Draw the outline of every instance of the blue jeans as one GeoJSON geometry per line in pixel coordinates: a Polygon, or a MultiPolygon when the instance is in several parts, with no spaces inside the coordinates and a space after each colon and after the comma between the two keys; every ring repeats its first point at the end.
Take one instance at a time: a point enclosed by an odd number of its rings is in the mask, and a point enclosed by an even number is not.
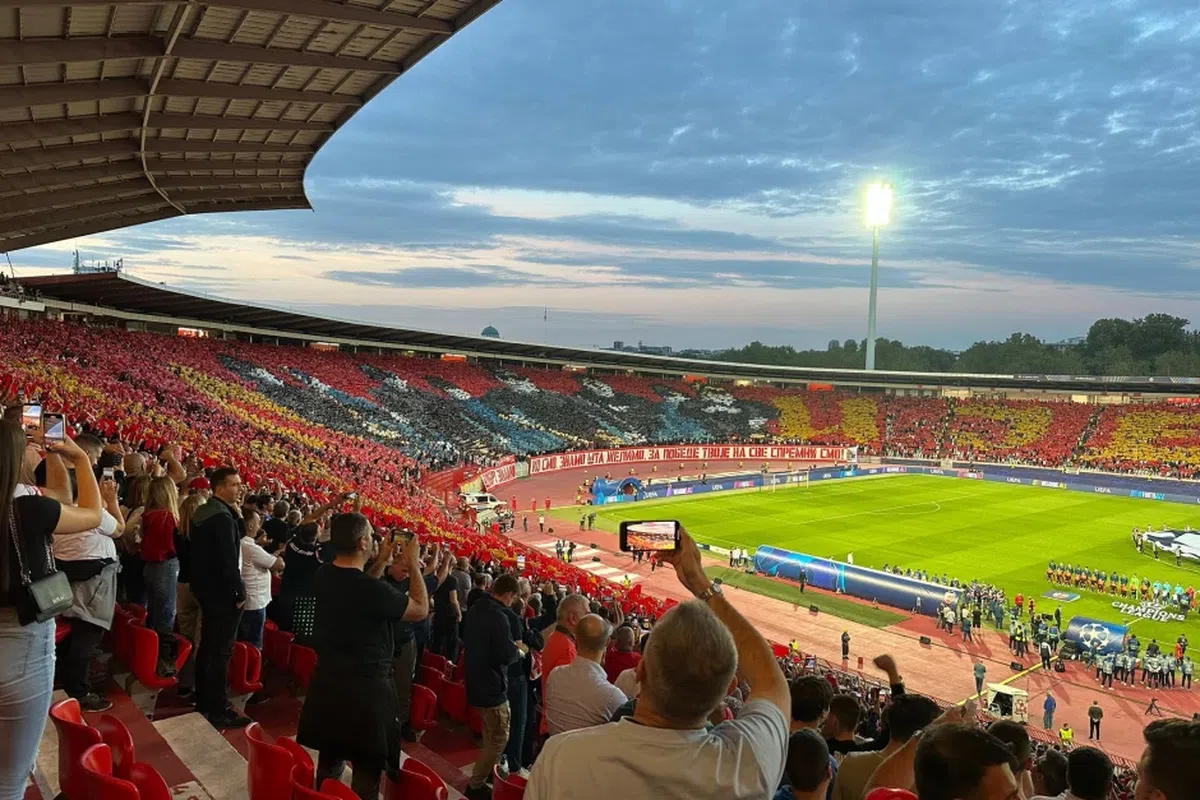
{"type": "Polygon", "coordinates": [[[523,766],[522,759],[522,753],[524,744],[528,702],[528,679],[523,675],[516,677],[509,675],[508,697],[510,709],[510,728],[508,741],[503,754],[507,757],[508,768],[514,773],[523,766]]]}
{"type": "Polygon", "coordinates": [[[263,633],[266,617],[266,608],[254,610],[243,610],[237,636],[237,641],[249,643],[261,651],[263,644],[263,633]]]}
{"type": "Polygon", "coordinates": [[[55,655],[55,623],[51,621],[21,627],[12,608],[0,608],[0,740],[4,748],[4,757],[0,759],[0,800],[23,800],[28,779],[33,769],[43,731],[47,721],[53,687],[55,655]]]}
{"type": "Polygon", "coordinates": [[[177,588],[179,569],[179,561],[172,557],[162,562],[146,562],[143,568],[148,604],[147,608],[148,614],[146,622],[147,627],[156,631],[161,638],[173,635],[176,612],[177,588]]]}

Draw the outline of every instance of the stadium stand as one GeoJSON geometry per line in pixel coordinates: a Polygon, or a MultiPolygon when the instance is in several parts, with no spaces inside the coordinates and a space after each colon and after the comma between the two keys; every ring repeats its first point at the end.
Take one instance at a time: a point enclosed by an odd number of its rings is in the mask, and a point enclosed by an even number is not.
{"type": "MultiPolygon", "coordinates": [[[[215,467],[235,463],[259,508],[284,499],[303,516],[330,500],[329,511],[360,510],[378,529],[409,528],[427,545],[421,569],[432,569],[433,590],[449,579],[445,550],[466,559],[467,573],[499,575],[524,557],[530,581],[518,590],[522,608],[569,605],[567,590],[582,594],[584,607],[618,625],[627,618],[648,626],[676,605],[624,587],[498,534],[480,531],[422,487],[421,477],[442,466],[579,447],[659,441],[725,441],[732,437],[773,435],[777,440],[859,446],[864,452],[1048,466],[1083,465],[1137,473],[1181,475],[1195,463],[1188,410],[1151,404],[1113,408],[1022,400],[955,400],[683,381],[634,376],[578,375],[563,371],[394,355],[353,354],[202,338],[173,337],[83,324],[8,318],[0,334],[0,389],[39,398],[103,441],[113,464],[141,454],[151,466],[176,460],[185,473],[176,480],[183,494],[203,493],[215,467]],[[546,594],[533,588],[550,581],[546,594]]],[[[417,674],[405,736],[423,739],[419,755],[433,761],[447,737],[487,734],[489,722],[470,704],[472,673],[463,658],[447,662],[427,650],[417,674]]],[[[233,691],[247,696],[267,686],[290,695],[319,691],[319,645],[296,617],[271,611],[261,662],[239,641],[227,681],[233,691]]],[[[174,702],[176,677],[164,676],[136,582],[121,581],[122,605],[115,608],[108,669],[115,675],[130,673],[129,689],[153,719],[174,702]]],[[[78,754],[59,748],[60,774],[116,784],[132,757],[132,747],[97,752],[90,742],[111,744],[113,724],[75,720],[61,703],[49,717],[83,743],[78,754]],[[95,737],[78,725],[95,724],[95,737]]],[[[818,661],[816,666],[783,648],[783,672],[793,679],[815,672],[871,707],[862,731],[868,734],[887,704],[886,686],[859,672],[818,661]]],[[[260,778],[256,751],[279,760],[279,782],[288,787],[298,773],[306,791],[318,794],[304,762],[290,739],[256,734],[247,738],[252,788],[260,778]]],[[[388,797],[458,797],[442,776],[407,751],[397,772],[381,785],[388,797]]],[[[494,774],[502,796],[545,796],[525,769],[536,762],[532,753],[494,774]]],[[[714,722],[736,717],[748,699],[741,688],[720,702],[714,722]]],[[[173,672],[185,674],[192,644],[181,637],[173,672]]],[[[1128,797],[1131,778],[1118,771],[1113,797],[1128,797]]],[[[1050,734],[1030,729],[1037,747],[1056,746],[1050,734]]],[[[329,547],[329,526],[322,521],[314,547],[329,547]]],[[[223,727],[239,724],[234,716],[215,721],[223,727]]],[[[457,787],[479,796],[458,774],[457,787]]]]}

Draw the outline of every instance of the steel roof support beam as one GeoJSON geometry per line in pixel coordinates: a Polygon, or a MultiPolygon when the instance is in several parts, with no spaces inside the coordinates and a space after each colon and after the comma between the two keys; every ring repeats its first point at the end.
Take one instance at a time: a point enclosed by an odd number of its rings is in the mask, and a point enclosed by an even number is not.
{"type": "Polygon", "coordinates": [[[0,252],[11,252],[26,248],[59,241],[65,238],[85,236],[110,230],[116,227],[126,227],[180,216],[180,212],[169,206],[154,211],[150,211],[131,216],[122,217],[118,220],[97,221],[71,227],[68,232],[59,229],[9,238],[0,237],[0,252]]]}
{"type": "Polygon", "coordinates": [[[71,210],[57,211],[49,218],[42,214],[31,214],[0,220],[0,237],[46,228],[61,229],[69,227],[73,223],[83,221],[97,217],[132,211],[150,207],[165,206],[166,202],[151,189],[150,193],[143,196],[100,204],[93,203],[71,210]]]}
{"type": "Polygon", "coordinates": [[[148,137],[146,141],[145,152],[152,153],[253,154],[269,153],[284,154],[311,154],[315,151],[311,146],[265,143],[222,141],[190,140],[180,138],[148,137]]]}
{"type": "Polygon", "coordinates": [[[27,66],[31,65],[148,58],[164,55],[165,46],[161,38],[140,36],[135,37],[51,39],[31,39],[5,42],[4,47],[0,49],[0,66],[27,66]]]}
{"type": "Polygon", "coordinates": [[[95,117],[85,117],[69,119],[57,119],[5,124],[0,125],[0,144],[9,144],[23,142],[36,142],[49,139],[129,131],[139,128],[141,124],[140,116],[132,113],[122,113],[95,117]]]}
{"type": "Polygon", "coordinates": [[[157,179],[158,185],[169,191],[180,189],[271,185],[280,184],[290,186],[302,186],[302,176],[290,176],[273,177],[263,176],[199,176],[177,177],[164,176],[157,179]]]}
{"type": "Polygon", "coordinates": [[[216,40],[180,39],[173,48],[172,55],[182,58],[211,61],[257,63],[291,67],[365,71],[385,74],[398,75],[402,71],[398,65],[386,62],[362,58],[275,48],[265,48],[236,44],[227,44],[216,40]]]}
{"type": "Polygon", "coordinates": [[[210,82],[195,80],[164,78],[158,84],[156,95],[235,100],[247,100],[263,102],[277,102],[327,104],[360,107],[364,100],[352,95],[289,89],[280,89],[264,86],[210,82]]]}
{"type": "Polygon", "coordinates": [[[302,132],[332,132],[334,128],[333,124],[320,122],[308,122],[300,120],[275,120],[264,117],[239,117],[235,116],[223,117],[202,116],[174,113],[151,113],[149,127],[156,128],[210,130],[256,130],[302,132]]]}
{"type": "MultiPolygon", "coordinates": [[[[353,22],[388,28],[401,28],[428,33],[449,35],[456,30],[455,26],[442,20],[376,9],[359,5],[341,4],[324,0],[213,0],[205,4],[220,7],[309,17],[334,22],[353,22]]],[[[38,4],[45,6],[110,6],[115,3],[126,5],[162,5],[166,0],[38,0],[38,4]]],[[[0,0],[0,8],[26,6],[34,4],[33,0],[0,0]]]]}
{"type": "Polygon", "coordinates": [[[147,193],[153,191],[152,187],[143,180],[109,182],[98,186],[80,189],[69,192],[44,192],[8,198],[0,199],[0,217],[36,212],[46,212],[53,208],[67,207],[102,200],[129,193],[147,193]]]}
{"type": "Polygon", "coordinates": [[[28,148],[14,151],[0,152],[0,171],[41,166],[71,163],[88,159],[130,156],[137,153],[136,143],[130,138],[118,141],[78,145],[68,145],[52,148],[28,148]]]}
{"type": "Polygon", "coordinates": [[[0,194],[68,186],[81,182],[109,178],[122,178],[142,174],[141,166],[133,161],[122,161],[109,164],[60,169],[41,170],[36,172],[0,177],[0,194]]]}
{"type": "Polygon", "coordinates": [[[63,83],[44,83],[0,88],[0,109],[21,108],[35,106],[138,97],[147,94],[148,86],[145,81],[133,78],[122,78],[96,81],[83,81],[63,83]]]}

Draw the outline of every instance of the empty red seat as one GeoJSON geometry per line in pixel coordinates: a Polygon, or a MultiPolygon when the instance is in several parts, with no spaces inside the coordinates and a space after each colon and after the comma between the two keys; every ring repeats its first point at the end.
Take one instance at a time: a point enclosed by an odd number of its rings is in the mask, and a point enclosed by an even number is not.
{"type": "Polygon", "coordinates": [[[289,670],[291,659],[291,651],[294,639],[294,634],[280,630],[276,627],[269,627],[273,624],[268,621],[268,627],[264,628],[263,645],[263,657],[277,668],[283,670],[289,670]]]}
{"type": "Polygon", "coordinates": [[[449,791],[443,779],[426,764],[410,756],[403,761],[397,781],[384,780],[384,800],[447,800],[449,791]]]}
{"type": "MultiPolygon", "coordinates": [[[[293,770],[291,780],[292,800],[331,800],[334,796],[323,791],[319,791],[313,788],[313,779],[311,775],[306,775],[298,764],[293,770]]],[[[326,783],[331,782],[327,779],[326,783]]]]}
{"type": "Polygon", "coordinates": [[[422,656],[421,666],[429,667],[438,671],[444,676],[450,678],[452,671],[450,662],[442,656],[426,651],[425,650],[422,656]]]}
{"type": "Polygon", "coordinates": [[[112,774],[117,777],[128,781],[136,759],[134,744],[129,730],[119,719],[112,715],[104,714],[93,725],[99,733],[104,744],[108,745],[111,753],[112,767],[112,774]]]}
{"type": "Polygon", "coordinates": [[[259,723],[253,722],[245,730],[245,735],[249,748],[249,756],[247,762],[247,789],[249,800],[292,800],[292,777],[294,766],[292,754],[285,748],[273,743],[259,723]]]}
{"type": "Polygon", "coordinates": [[[304,785],[309,787],[313,786],[315,779],[315,766],[309,753],[293,739],[289,737],[281,737],[276,739],[274,743],[286,750],[293,756],[293,777],[304,785]]]}
{"type": "Polygon", "coordinates": [[[83,800],[88,797],[79,765],[84,753],[91,747],[101,744],[102,740],[100,731],[87,725],[83,720],[78,700],[69,698],[53,704],[50,709],[49,715],[56,728],[58,739],[58,762],[59,778],[62,792],[68,800],[83,800]]]}
{"type": "Polygon", "coordinates": [[[439,704],[446,715],[452,720],[461,724],[466,724],[468,719],[468,709],[464,684],[460,682],[444,681],[442,691],[438,695],[439,704]]]}
{"type": "Polygon", "coordinates": [[[171,800],[171,793],[164,780],[158,772],[146,764],[133,764],[129,781],[113,776],[111,751],[106,744],[97,744],[89,748],[78,761],[82,784],[89,800],[171,800]]]}
{"type": "Polygon", "coordinates": [[[410,726],[417,731],[425,731],[436,727],[437,697],[433,691],[426,686],[414,685],[412,689],[410,711],[410,726]]]}
{"type": "Polygon", "coordinates": [[[507,778],[502,776],[498,767],[493,769],[493,787],[492,800],[522,800],[524,795],[527,782],[525,778],[515,774],[510,774],[507,778]]]}
{"type": "Polygon", "coordinates": [[[332,798],[338,798],[338,800],[361,800],[358,796],[350,787],[338,780],[332,778],[328,778],[321,784],[320,793],[323,797],[332,798]]]}
{"type": "MultiPolygon", "coordinates": [[[[131,650],[127,664],[138,682],[150,689],[162,689],[176,685],[177,681],[175,677],[164,677],[157,674],[157,667],[159,655],[159,637],[155,631],[143,627],[130,625],[128,629],[131,642],[131,650]]],[[[181,669],[191,650],[191,643],[186,638],[176,635],[179,644],[175,661],[176,670],[181,669]]]]}
{"type": "Polygon", "coordinates": [[[291,671],[293,678],[298,686],[305,689],[309,686],[317,663],[317,652],[311,648],[293,644],[291,656],[291,671]]]}
{"type": "Polygon", "coordinates": [[[229,690],[232,695],[242,695],[251,694],[262,689],[261,676],[261,656],[258,650],[252,645],[245,642],[236,642],[228,669],[228,678],[229,690]]]}
{"type": "Polygon", "coordinates": [[[422,665],[417,668],[415,679],[415,684],[433,688],[435,683],[439,685],[446,678],[433,667],[422,665]]]}

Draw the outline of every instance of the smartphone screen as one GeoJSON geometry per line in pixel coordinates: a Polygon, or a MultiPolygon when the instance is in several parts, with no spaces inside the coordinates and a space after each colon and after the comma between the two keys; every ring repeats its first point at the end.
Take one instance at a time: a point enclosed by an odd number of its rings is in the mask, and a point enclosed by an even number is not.
{"type": "Polygon", "coordinates": [[[45,439],[49,441],[62,442],[66,437],[66,421],[63,414],[53,413],[44,413],[42,419],[42,423],[45,434],[45,439]]]}
{"type": "Polygon", "coordinates": [[[105,467],[102,472],[102,480],[108,481],[115,480],[115,471],[113,467],[105,467]]]}
{"type": "Polygon", "coordinates": [[[28,437],[42,430],[42,407],[40,403],[25,403],[22,408],[22,426],[28,437]]]}
{"type": "Polygon", "coordinates": [[[517,559],[517,570],[523,572],[526,565],[526,558],[524,554],[518,554],[517,559]]]}
{"type": "Polygon", "coordinates": [[[620,549],[624,552],[639,551],[674,551],[678,548],[680,526],[678,520],[621,522],[619,536],[620,549]]]}

